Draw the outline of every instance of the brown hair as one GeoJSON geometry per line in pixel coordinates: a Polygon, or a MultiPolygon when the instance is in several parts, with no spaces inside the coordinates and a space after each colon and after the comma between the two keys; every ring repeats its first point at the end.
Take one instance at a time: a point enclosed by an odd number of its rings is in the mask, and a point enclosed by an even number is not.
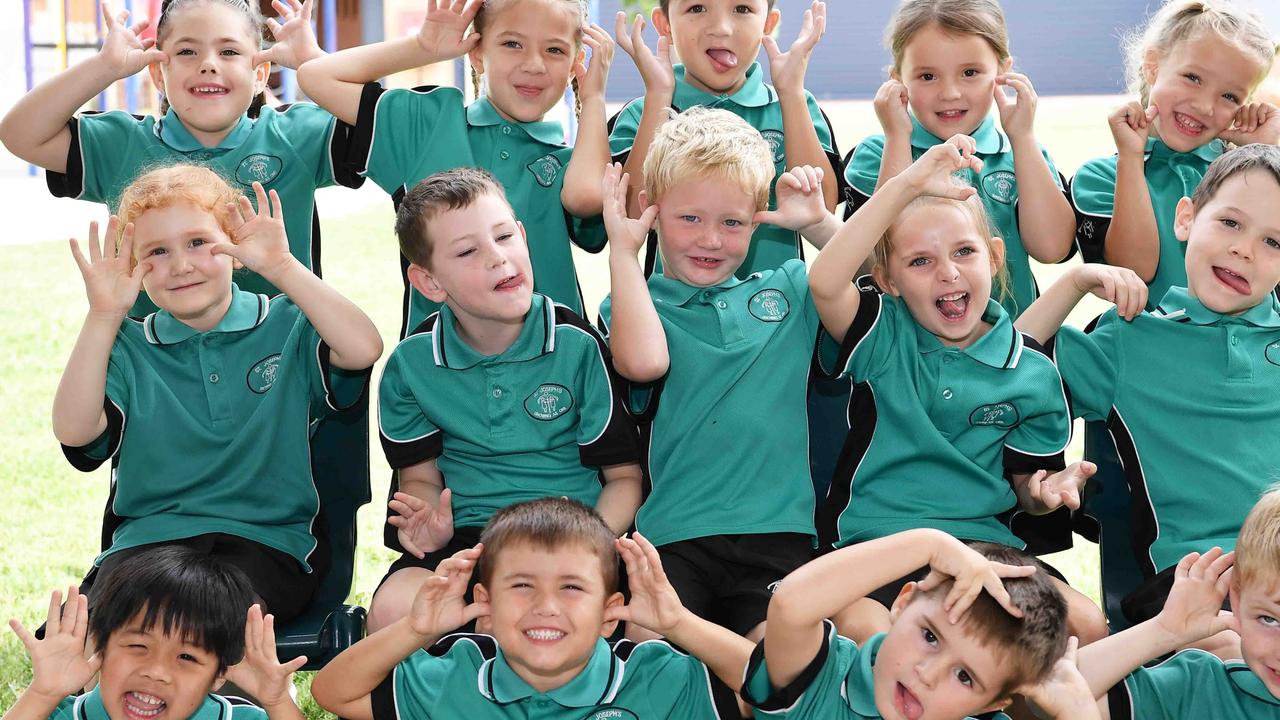
{"type": "Polygon", "coordinates": [[[227,204],[237,202],[242,194],[234,189],[219,175],[208,167],[188,164],[179,164],[151,170],[134,180],[121,195],[117,214],[122,228],[149,210],[164,208],[183,203],[187,203],[205,211],[215,218],[223,232],[234,241],[237,225],[227,204]]]}
{"type": "MultiPolygon", "coordinates": [[[[473,21],[472,27],[475,32],[483,33],[484,28],[492,16],[521,0],[484,0],[473,21]]],[[[553,0],[560,3],[573,5],[580,22],[574,37],[575,58],[573,60],[576,65],[576,53],[582,50],[583,27],[588,23],[588,8],[585,0],[553,0]]],[[[577,77],[573,76],[570,82],[574,93],[575,109],[575,117],[581,118],[582,105],[577,77]]],[[[476,99],[480,98],[482,83],[480,73],[471,65],[471,76],[476,99]]]]}
{"type": "MultiPolygon", "coordinates": [[[[240,13],[247,24],[246,28],[252,45],[256,49],[261,49],[264,45],[264,37],[265,21],[257,3],[251,0],[164,0],[161,6],[160,16],[155,25],[156,31],[156,47],[159,48],[171,29],[174,16],[187,9],[204,4],[221,4],[240,13]]],[[[256,117],[258,111],[265,103],[265,93],[260,93],[254,97],[248,110],[250,116],[256,117]]],[[[162,94],[160,108],[161,115],[168,112],[170,107],[167,98],[163,96],[164,88],[156,88],[162,94]]]]}
{"type": "MultiPolygon", "coordinates": [[[[1068,639],[1066,602],[1047,573],[1041,567],[1033,575],[1017,578],[1004,578],[1002,582],[1014,605],[1022,611],[1023,618],[1014,617],[986,592],[980,594],[962,618],[961,623],[985,647],[994,647],[1006,660],[1012,671],[1000,689],[999,696],[1007,695],[1021,686],[1042,680],[1065,651],[1068,639]]],[[[991,561],[1011,565],[1039,565],[1031,556],[1007,546],[985,543],[971,543],[970,547],[991,561]]],[[[942,599],[951,588],[951,582],[946,582],[922,595],[942,599]]]]}
{"type": "Polygon", "coordinates": [[[1280,485],[1273,485],[1259,500],[1248,514],[1239,533],[1235,550],[1235,558],[1231,581],[1236,591],[1248,587],[1265,587],[1269,589],[1280,579],[1280,485]]]}
{"type": "Polygon", "coordinates": [[[485,547],[479,562],[478,575],[480,583],[490,584],[497,559],[505,548],[522,543],[550,553],[569,546],[584,547],[599,557],[605,595],[609,596],[618,589],[619,557],[615,543],[615,536],[598,513],[590,507],[569,498],[549,498],[511,504],[493,514],[482,532],[480,540],[485,547]]]}
{"type": "Polygon", "coordinates": [[[1003,10],[996,0],[903,0],[895,12],[886,30],[885,43],[892,53],[893,69],[900,69],[906,46],[918,31],[935,24],[946,33],[977,35],[987,42],[1001,63],[1010,58],[1009,39],[1003,10]]]}
{"type": "Polygon", "coordinates": [[[422,267],[429,267],[431,249],[428,222],[442,211],[468,207],[486,192],[496,194],[510,208],[503,186],[492,174],[482,168],[460,167],[434,174],[418,182],[402,199],[397,209],[395,229],[402,254],[411,262],[422,267]]]}
{"type": "Polygon", "coordinates": [[[1232,149],[1220,156],[1212,162],[1192,196],[1192,202],[1197,211],[1212,200],[1224,182],[1232,176],[1254,170],[1267,171],[1276,182],[1280,184],[1280,147],[1272,145],[1255,143],[1232,149]]]}
{"type": "Polygon", "coordinates": [[[740,117],[726,110],[695,106],[664,122],[655,133],[644,162],[644,188],[650,202],[658,203],[676,183],[687,178],[708,176],[721,178],[736,185],[754,198],[756,210],[764,210],[768,205],[770,188],[775,174],[773,155],[769,144],[757,130],[740,117]]]}

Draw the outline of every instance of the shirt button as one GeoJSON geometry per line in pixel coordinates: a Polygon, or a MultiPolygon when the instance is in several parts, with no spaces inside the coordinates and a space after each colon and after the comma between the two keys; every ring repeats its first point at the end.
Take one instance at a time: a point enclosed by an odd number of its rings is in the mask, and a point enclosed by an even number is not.
{"type": "Polygon", "coordinates": [[[942,395],[943,398],[948,400],[952,398],[953,396],[952,390],[949,388],[943,390],[942,395]]]}
{"type": "Polygon", "coordinates": [[[495,398],[500,398],[502,395],[502,389],[495,387],[492,391],[492,396],[495,398]]]}
{"type": "Polygon", "coordinates": [[[511,129],[510,126],[504,126],[502,129],[502,133],[505,135],[509,135],[511,133],[511,129]]]}
{"type": "Polygon", "coordinates": [[[208,378],[211,383],[218,383],[220,378],[218,374],[216,372],[209,374],[208,378]]]}
{"type": "Polygon", "coordinates": [[[1235,336],[1231,336],[1231,344],[1234,346],[1238,345],[1239,338],[1235,336]]]}
{"type": "Polygon", "coordinates": [[[504,160],[511,158],[509,152],[504,150],[499,153],[500,158],[504,160]]]}
{"type": "Polygon", "coordinates": [[[955,358],[951,355],[945,355],[943,361],[945,364],[949,364],[953,362],[955,358]]]}
{"type": "Polygon", "coordinates": [[[716,304],[718,308],[723,309],[727,308],[727,304],[725,301],[721,300],[716,303],[716,304]]]}

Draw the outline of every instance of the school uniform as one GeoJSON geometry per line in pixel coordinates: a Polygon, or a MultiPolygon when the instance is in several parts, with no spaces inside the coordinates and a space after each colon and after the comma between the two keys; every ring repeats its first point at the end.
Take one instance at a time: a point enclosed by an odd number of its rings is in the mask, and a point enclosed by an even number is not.
{"type": "MultiPolygon", "coordinates": [[[[648,477],[652,488],[636,516],[636,527],[663,553],[663,565],[686,606],[743,634],[765,617],[771,585],[811,557],[814,499],[807,454],[806,388],[821,329],[802,260],[790,260],[780,268],[729,279],[714,287],[694,287],[655,273],[648,279],[648,289],[665,333],[670,363],[667,375],[654,384],[635,387],[634,407],[648,423],[648,477]]],[[[607,325],[611,316],[611,299],[604,300],[600,319],[607,325]]]]}
{"type": "Polygon", "coordinates": [[[1127,322],[1118,318],[1113,308],[1084,330],[1063,326],[1053,345],[1054,356],[1069,393],[1073,416],[1106,423],[1122,465],[1132,507],[1132,546],[1144,579],[1175,565],[1185,554],[1218,546],[1232,551],[1243,519],[1277,474],[1280,458],[1269,439],[1280,432],[1280,303],[1273,296],[1238,316],[1221,315],[1210,310],[1177,286],[1160,299],[1157,309],[1127,322]]]}
{"type": "MultiPolygon", "coordinates": [[[[232,187],[253,197],[251,186],[254,181],[279,194],[284,210],[284,222],[291,253],[304,265],[320,276],[320,225],[315,211],[314,190],[336,184],[359,188],[364,179],[342,169],[349,127],[337,121],[332,115],[311,103],[300,103],[274,108],[263,108],[256,120],[244,115],[217,147],[207,148],[194,138],[171,108],[163,117],[131,115],[123,111],[85,112],[68,121],[71,138],[65,173],[47,172],[47,184],[52,195],[105,203],[115,213],[122,193],[138,177],[155,168],[180,163],[206,165],[222,176],[232,187]]],[[[236,279],[247,292],[275,295],[280,291],[255,273],[245,270],[236,279]]],[[[158,308],[142,292],[130,315],[141,318],[158,308]]]]}
{"type": "Polygon", "coordinates": [[[865,286],[855,318],[845,336],[837,366],[856,383],[849,413],[850,431],[831,491],[819,516],[819,532],[824,544],[838,547],[921,527],[938,529],[960,538],[1023,548],[1025,544],[1009,527],[1018,502],[1007,474],[1062,470],[1071,427],[1061,379],[1051,360],[1034,341],[1018,332],[1001,304],[989,299],[982,319],[992,327],[966,349],[950,347],[919,325],[901,300],[865,286]]]}
{"type": "MultiPolygon", "coordinates": [[[[261,708],[238,698],[229,698],[210,693],[192,715],[180,720],[266,720],[268,714],[261,708]]],[[[69,696],[61,701],[53,713],[49,716],[49,720],[111,720],[102,699],[100,687],[95,687],[92,691],[78,696],[69,696]]]]}
{"type": "MultiPolygon", "coordinates": [[[[488,170],[501,182],[515,215],[526,229],[535,290],[582,315],[583,305],[569,242],[591,253],[600,252],[606,241],[601,218],[575,219],[564,210],[560,196],[573,147],[566,144],[564,127],[557,121],[513,122],[503,119],[486,97],[466,105],[461,91],[448,87],[427,86],[411,89],[387,89],[374,82],[364,87],[349,162],[350,170],[371,179],[391,195],[397,208],[405,193],[430,175],[459,167],[476,166],[488,170]]],[[[410,287],[407,277],[408,260],[401,256],[404,291],[402,338],[440,308],[410,287]]]]}
{"type": "Polygon", "coordinates": [[[624,640],[612,646],[600,637],[584,669],[562,686],[541,693],[516,674],[494,639],[486,635],[448,635],[427,649],[417,651],[393,669],[371,695],[374,720],[402,718],[560,720],[638,720],[650,718],[671,718],[675,720],[735,720],[740,716],[732,692],[714,679],[705,664],[659,640],[637,644],[624,640]]]}
{"type": "MultiPolygon", "coordinates": [[[[685,65],[674,65],[675,86],[671,106],[678,113],[696,106],[726,110],[740,117],[759,131],[771,148],[776,169],[774,181],[788,169],[785,154],[785,140],[781,105],[777,91],[764,82],[764,73],[759,63],[753,63],[746,73],[744,85],[731,95],[713,95],[693,87],[686,79],[685,65]]],[[[736,274],[741,279],[755,272],[774,269],[791,259],[803,258],[800,233],[768,224],[761,224],[755,229],[749,251],[736,274]]],[[[633,145],[644,107],[644,97],[629,102],[609,123],[611,149],[615,161],[624,163],[633,145]]],[[[818,139],[834,169],[840,167],[840,156],[829,121],[811,94],[805,91],[807,105],[818,139]]],[[[646,276],[657,273],[661,268],[655,235],[651,235],[646,250],[644,266],[646,276]]],[[[771,185],[769,208],[776,209],[776,192],[771,185]]]]}
{"type": "Polygon", "coordinates": [[[1262,680],[1241,660],[1225,661],[1205,651],[1192,649],[1179,652],[1168,659],[1152,667],[1141,667],[1111,689],[1107,697],[1112,720],[1211,718],[1217,720],[1259,720],[1280,718],[1280,700],[1272,695],[1262,680]]]}
{"type": "MultiPolygon", "coordinates": [[[[814,658],[795,680],[783,688],[774,687],[769,679],[764,653],[764,641],[758,644],[746,669],[741,697],[753,707],[757,718],[836,718],[852,720],[879,720],[883,717],[875,704],[874,664],[886,634],[877,634],[860,646],[853,641],[837,634],[830,620],[824,620],[824,640],[814,658]]],[[[1002,712],[982,716],[991,720],[1009,720],[1002,712]]]]}
{"type": "MultiPolygon", "coordinates": [[[[1174,228],[1176,206],[1181,198],[1192,196],[1211,163],[1225,152],[1225,143],[1216,139],[1189,152],[1176,152],[1156,138],[1148,138],[1144,157],[1144,172],[1159,235],[1159,255],[1156,274],[1148,285],[1149,310],[1174,286],[1185,287],[1187,283],[1185,267],[1185,244],[1175,237],[1174,228]]],[[[1072,178],[1070,195],[1077,219],[1077,240],[1085,262],[1105,262],[1104,255],[1106,238],[1114,210],[1117,169],[1117,155],[1087,161],[1072,178]]]]}
{"type": "MultiPolygon", "coordinates": [[[[975,156],[983,161],[981,173],[965,170],[956,174],[975,188],[1005,248],[1005,264],[1009,275],[1011,294],[998,299],[1010,315],[1015,318],[1028,308],[1040,293],[1030,265],[1030,259],[1022,240],[1018,214],[1019,195],[1012,145],[1007,135],[998,128],[992,113],[971,133],[977,147],[975,156]]],[[[868,200],[876,188],[884,151],[885,135],[879,134],[867,138],[852,151],[844,166],[846,219],[868,200]]],[[[945,139],[934,136],[913,116],[912,121],[911,148],[913,162],[934,146],[944,143],[945,139]]],[[[1048,153],[1041,148],[1042,154],[1059,188],[1065,193],[1066,180],[1056,168],[1048,153]]]]}

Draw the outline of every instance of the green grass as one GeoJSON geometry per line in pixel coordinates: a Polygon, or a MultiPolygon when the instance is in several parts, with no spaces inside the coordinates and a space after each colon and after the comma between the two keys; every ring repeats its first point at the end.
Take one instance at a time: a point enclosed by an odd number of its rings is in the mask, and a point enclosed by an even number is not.
{"type": "MultiPolygon", "coordinates": [[[[62,456],[52,434],[49,417],[54,390],[86,309],[82,284],[64,241],[0,247],[6,301],[0,308],[0,451],[5,463],[3,477],[5,521],[0,522],[0,588],[0,619],[15,617],[30,629],[42,622],[49,591],[78,581],[97,550],[100,522],[110,480],[106,468],[85,475],[72,469],[62,456]]],[[[359,215],[324,223],[324,267],[327,280],[367,311],[378,324],[389,350],[399,331],[401,289],[389,201],[359,215]]],[[[1062,168],[1069,174],[1083,159],[1112,152],[1103,117],[1110,100],[1042,98],[1039,124],[1042,141],[1055,152],[1062,168]]],[[[373,588],[393,556],[381,546],[382,501],[390,474],[374,434],[371,448],[374,503],[362,509],[353,600],[366,605],[373,588]]],[[[8,708],[31,678],[25,652],[12,632],[0,632],[0,709],[8,708]]],[[[1096,547],[1080,541],[1073,551],[1049,558],[1083,593],[1098,598],[1098,563],[1096,547]]],[[[845,152],[874,127],[874,117],[866,104],[833,104],[828,108],[845,152]]],[[[606,257],[576,254],[588,308],[595,308],[607,290],[606,257]]],[[[309,697],[310,674],[299,673],[298,682],[307,718],[326,717],[309,697]]],[[[1040,268],[1042,286],[1060,271],[1056,268],[1040,268]]],[[[1078,323],[1097,312],[1095,305],[1080,311],[1072,320],[1078,323]]],[[[1079,458],[1078,443],[1069,457],[1079,458]]]]}

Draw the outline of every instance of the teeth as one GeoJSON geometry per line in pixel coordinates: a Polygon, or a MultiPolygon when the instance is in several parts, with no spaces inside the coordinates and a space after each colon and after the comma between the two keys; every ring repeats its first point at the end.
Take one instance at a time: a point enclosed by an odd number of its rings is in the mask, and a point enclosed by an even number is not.
{"type": "Polygon", "coordinates": [[[1189,129],[1196,130],[1200,130],[1204,128],[1204,125],[1192,119],[1185,115],[1179,113],[1175,115],[1177,122],[1181,125],[1189,129]]]}
{"type": "Polygon", "coordinates": [[[525,631],[526,636],[534,640],[543,640],[548,641],[553,640],[557,640],[563,637],[566,633],[556,630],[551,630],[533,629],[525,631]]]}
{"type": "Polygon", "coordinates": [[[961,292],[950,295],[943,296],[938,300],[942,301],[947,302],[957,301],[964,297],[966,293],[961,292]]]}
{"type": "Polygon", "coordinates": [[[132,714],[144,717],[153,717],[158,715],[163,711],[165,704],[163,700],[157,697],[142,693],[136,692],[131,692],[126,694],[126,700],[132,714]]]}

